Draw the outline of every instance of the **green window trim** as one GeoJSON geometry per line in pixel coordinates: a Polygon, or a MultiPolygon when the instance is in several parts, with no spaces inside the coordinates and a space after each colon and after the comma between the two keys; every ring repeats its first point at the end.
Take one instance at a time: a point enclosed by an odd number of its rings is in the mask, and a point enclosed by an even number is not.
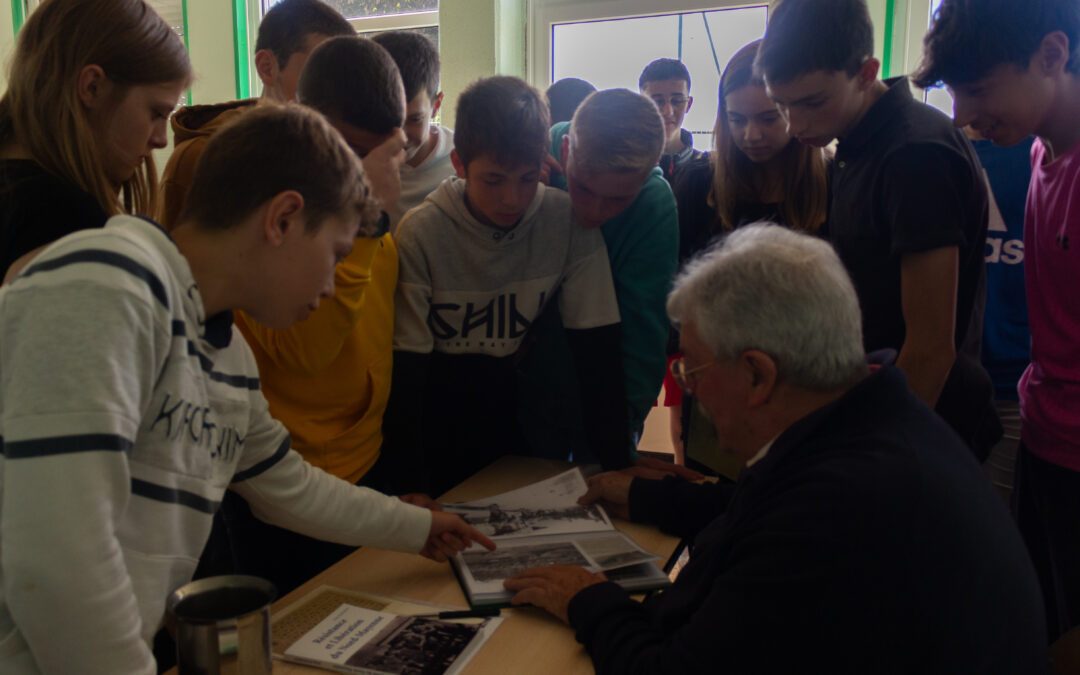
{"type": "MultiPolygon", "coordinates": [[[[181,6],[182,14],[183,36],[185,47],[190,57],[191,50],[190,49],[188,13],[188,0],[182,0],[181,6]]],[[[189,86],[185,94],[185,102],[189,107],[192,103],[192,91],[189,86]]]]}
{"type": "Polygon", "coordinates": [[[892,76],[892,57],[894,38],[894,26],[895,0],[886,0],[882,66],[882,79],[888,78],[892,76]]]}
{"type": "Polygon", "coordinates": [[[233,0],[234,55],[236,95],[237,99],[245,99],[250,97],[248,42],[249,40],[248,34],[247,7],[245,0],[233,0]]]}
{"type": "Polygon", "coordinates": [[[11,0],[11,6],[14,34],[17,35],[25,21],[26,17],[26,7],[25,0],[11,0]]]}

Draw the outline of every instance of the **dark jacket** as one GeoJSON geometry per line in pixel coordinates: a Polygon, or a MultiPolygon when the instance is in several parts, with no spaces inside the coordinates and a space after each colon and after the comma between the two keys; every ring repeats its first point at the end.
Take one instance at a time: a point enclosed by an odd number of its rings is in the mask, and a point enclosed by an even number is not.
{"type": "Polygon", "coordinates": [[[695,149],[693,143],[693,135],[685,129],[680,129],[680,139],[685,147],[679,153],[662,154],[658,163],[663,172],[663,176],[669,183],[673,184],[678,175],[688,163],[703,159],[707,159],[708,153],[704,151],[695,149]]]}
{"type": "Polygon", "coordinates": [[[611,582],[589,587],[574,597],[569,608],[570,623],[601,673],[1033,673],[1046,671],[1045,631],[1041,597],[1028,555],[1006,509],[959,438],[936,415],[909,392],[901,371],[889,366],[864,380],[840,399],[797,422],[778,438],[767,455],[730,486],[695,485],[676,479],[633,481],[630,495],[631,517],[696,540],[692,558],[670,590],[639,605],[611,582]]]}

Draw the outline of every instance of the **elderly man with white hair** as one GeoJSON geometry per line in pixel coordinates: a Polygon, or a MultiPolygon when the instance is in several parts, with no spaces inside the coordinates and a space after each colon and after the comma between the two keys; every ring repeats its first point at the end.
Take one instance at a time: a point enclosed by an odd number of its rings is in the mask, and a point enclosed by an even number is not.
{"type": "Polygon", "coordinates": [[[739,229],[684,270],[668,300],[668,313],[680,326],[684,359],[673,366],[677,381],[694,395],[715,426],[722,443],[747,462],[737,484],[694,484],[674,476],[652,481],[617,471],[593,477],[582,503],[600,502],[615,515],[652,524],[695,541],[690,560],[670,589],[639,604],[602,575],[573,567],[536,568],[506,582],[517,604],[536,604],[571,625],[601,673],[1034,673],[1047,669],[1041,597],[1029,558],[1002,501],[993,492],[965,445],[942,420],[911,393],[901,372],[890,364],[869,364],[863,353],[858,298],[841,263],[828,243],[775,226],[757,225],[739,229]]]}

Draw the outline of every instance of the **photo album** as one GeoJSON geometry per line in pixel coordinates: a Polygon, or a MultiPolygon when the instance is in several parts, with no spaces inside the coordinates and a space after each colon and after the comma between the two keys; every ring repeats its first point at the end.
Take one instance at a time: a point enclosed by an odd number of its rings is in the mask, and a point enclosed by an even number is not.
{"type": "Polygon", "coordinates": [[[470,502],[442,505],[445,511],[458,514],[497,543],[497,550],[489,552],[478,547],[456,554],[451,563],[468,600],[473,607],[509,604],[512,593],[503,588],[503,581],[531,567],[551,565],[579,565],[594,571],[600,571],[629,591],[648,591],[666,586],[671,582],[657,563],[657,556],[646,551],[616,529],[602,508],[596,505],[582,507],[576,501],[588,489],[580,469],[575,468],[546,480],[509,492],[470,502]]]}

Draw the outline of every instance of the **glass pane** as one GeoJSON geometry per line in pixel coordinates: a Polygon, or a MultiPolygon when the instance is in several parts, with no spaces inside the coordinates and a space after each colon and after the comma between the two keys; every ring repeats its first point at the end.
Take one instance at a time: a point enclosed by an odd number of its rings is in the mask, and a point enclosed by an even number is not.
{"type": "Polygon", "coordinates": [[[648,63],[657,58],[681,58],[691,73],[694,104],[685,119],[684,128],[694,133],[694,146],[700,149],[710,149],[717,107],[716,95],[722,70],[735,51],[747,43],[764,35],[768,7],[762,5],[742,8],[624,19],[558,24],[553,27],[552,46],[552,81],[567,77],[586,79],[600,89],[620,87],[636,91],[640,73],[648,63]],[[604,59],[596,58],[596,45],[604,45],[604,59]]]}
{"type": "Polygon", "coordinates": [[[184,32],[183,7],[182,0],[147,0],[147,2],[173,29],[179,35],[183,38],[184,32]]]}
{"type": "MultiPolygon", "coordinates": [[[[425,26],[425,27],[402,29],[401,30],[418,33],[425,36],[433,42],[438,49],[439,45],[439,26],[425,26]]],[[[386,31],[364,31],[364,32],[359,33],[365,37],[371,37],[386,31]]]]}
{"type": "MultiPolygon", "coordinates": [[[[951,95],[945,88],[932,88],[925,91],[924,99],[926,103],[940,110],[950,117],[953,115],[953,100],[951,95]]],[[[942,0],[932,0],[930,8],[930,22],[932,23],[933,17],[941,3],[942,0]]]]}
{"type": "Polygon", "coordinates": [[[362,18],[438,10],[440,0],[322,0],[336,9],[344,16],[349,19],[362,18]]]}

